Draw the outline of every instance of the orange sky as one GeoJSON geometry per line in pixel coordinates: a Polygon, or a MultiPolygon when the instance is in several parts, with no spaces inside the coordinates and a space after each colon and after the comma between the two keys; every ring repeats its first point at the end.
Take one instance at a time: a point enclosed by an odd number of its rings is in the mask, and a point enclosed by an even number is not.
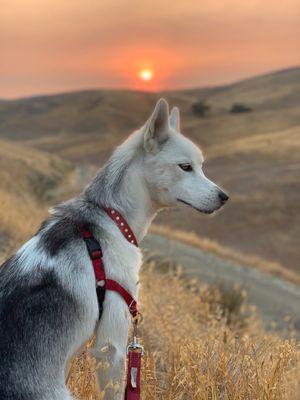
{"type": "Polygon", "coordinates": [[[58,92],[86,88],[121,87],[150,90],[219,84],[267,71],[300,64],[300,0],[243,0],[213,0],[207,1],[185,0],[162,1],[150,0],[1,0],[0,15],[0,98],[24,96],[33,94],[58,92]],[[140,82],[137,73],[142,68],[154,69],[154,79],[148,82],[140,82]]]}

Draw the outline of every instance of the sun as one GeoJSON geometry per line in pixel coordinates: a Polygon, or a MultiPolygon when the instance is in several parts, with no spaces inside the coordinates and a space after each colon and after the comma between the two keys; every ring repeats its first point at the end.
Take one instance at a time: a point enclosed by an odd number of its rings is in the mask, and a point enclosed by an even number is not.
{"type": "Polygon", "coordinates": [[[152,70],[150,69],[143,69],[138,72],[138,75],[141,80],[146,82],[147,81],[151,81],[153,78],[154,74],[152,70]]]}

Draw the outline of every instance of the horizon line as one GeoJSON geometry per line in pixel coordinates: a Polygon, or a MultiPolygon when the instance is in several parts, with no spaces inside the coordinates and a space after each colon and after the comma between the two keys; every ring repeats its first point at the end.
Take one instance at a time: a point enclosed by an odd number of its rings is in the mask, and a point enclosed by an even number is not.
{"type": "Polygon", "coordinates": [[[154,94],[159,94],[175,92],[182,92],[192,90],[204,90],[218,88],[223,88],[243,82],[245,82],[257,78],[261,78],[265,76],[271,75],[275,75],[278,73],[283,73],[288,71],[300,69],[300,64],[295,65],[279,69],[270,70],[243,78],[230,81],[218,84],[209,84],[205,86],[188,86],[190,85],[179,87],[174,89],[166,88],[159,90],[154,90],[136,89],[124,87],[88,87],[76,88],[68,90],[63,91],[51,92],[43,92],[29,95],[25,96],[16,97],[0,98],[0,102],[6,102],[38,98],[56,96],[80,93],[103,91],[116,91],[137,93],[154,94]]]}

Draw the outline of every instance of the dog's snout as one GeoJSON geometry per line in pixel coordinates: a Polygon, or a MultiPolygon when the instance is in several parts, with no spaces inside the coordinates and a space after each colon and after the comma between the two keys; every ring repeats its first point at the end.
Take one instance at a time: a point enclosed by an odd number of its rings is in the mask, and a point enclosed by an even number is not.
{"type": "Polygon", "coordinates": [[[229,197],[225,192],[221,191],[219,191],[218,195],[222,203],[225,203],[229,198],[229,197]]]}

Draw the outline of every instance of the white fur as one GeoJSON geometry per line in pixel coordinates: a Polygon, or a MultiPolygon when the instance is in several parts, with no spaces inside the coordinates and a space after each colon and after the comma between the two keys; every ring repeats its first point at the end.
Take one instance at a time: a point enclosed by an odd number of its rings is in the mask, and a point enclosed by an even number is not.
{"type": "Polygon", "coordinates": [[[26,274],[31,270],[35,270],[38,265],[43,265],[43,268],[53,267],[55,261],[52,257],[50,260],[48,255],[43,249],[38,246],[39,242],[39,236],[33,236],[30,240],[25,243],[18,251],[16,254],[19,257],[21,270],[20,272],[26,274]]]}

